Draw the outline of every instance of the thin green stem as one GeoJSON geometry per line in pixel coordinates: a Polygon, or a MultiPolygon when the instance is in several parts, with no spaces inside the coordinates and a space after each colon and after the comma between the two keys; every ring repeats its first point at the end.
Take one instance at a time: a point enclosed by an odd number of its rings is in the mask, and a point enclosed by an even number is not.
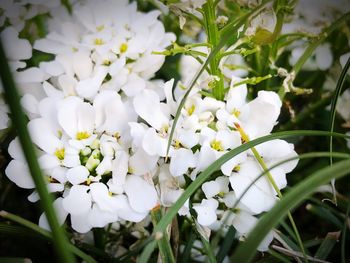
{"type": "Polygon", "coordinates": [[[27,129],[27,121],[20,104],[20,97],[17,91],[6,57],[2,43],[0,40],[0,72],[5,94],[5,98],[12,114],[12,120],[17,132],[29,169],[41,201],[41,204],[43,208],[52,232],[54,244],[57,255],[61,261],[66,263],[75,262],[75,259],[71,253],[66,248],[68,244],[64,231],[58,222],[55,211],[52,205],[53,200],[47,189],[38,161],[34,147],[27,129]]]}
{"type": "MultiPolygon", "coordinates": [[[[212,47],[213,49],[217,47],[220,41],[220,37],[216,21],[215,7],[212,0],[208,0],[204,6],[203,6],[205,22],[205,27],[207,34],[208,38],[208,42],[212,47]]],[[[224,86],[223,75],[219,67],[220,55],[216,54],[210,62],[210,67],[212,75],[219,77],[219,79],[216,83],[213,89],[213,93],[215,98],[219,100],[223,100],[225,95],[224,86]]]]}
{"type": "MultiPolygon", "coordinates": [[[[329,128],[330,132],[334,132],[334,128],[335,120],[337,103],[346,79],[346,76],[350,66],[350,58],[349,58],[346,63],[346,64],[343,69],[340,76],[335,89],[331,106],[331,116],[329,122],[329,128]]],[[[330,159],[330,165],[334,164],[333,163],[332,153],[333,151],[333,138],[331,135],[329,143],[329,150],[331,154],[330,159]]],[[[332,179],[331,183],[333,194],[333,201],[336,205],[337,201],[336,196],[335,181],[333,180],[332,179]]]]}
{"type": "MultiPolygon", "coordinates": [[[[166,231],[162,231],[164,232],[161,232],[161,236],[157,241],[157,242],[162,260],[162,262],[176,263],[175,262],[175,258],[173,254],[168,236],[166,231]]],[[[153,225],[154,225],[155,227],[162,217],[162,213],[160,207],[161,206],[158,206],[151,211],[151,217],[153,225]]]]}
{"type": "Polygon", "coordinates": [[[227,152],[214,162],[198,175],[194,181],[188,185],[185,191],[166,213],[164,215],[160,221],[154,229],[154,232],[159,232],[163,231],[180,209],[191,196],[214,172],[219,170],[223,164],[232,158],[240,153],[245,151],[261,143],[275,139],[281,139],[298,136],[329,136],[331,135],[335,137],[348,138],[350,139],[350,137],[344,134],[336,133],[331,133],[327,131],[313,130],[295,130],[291,131],[279,132],[271,134],[252,140],[249,142],[245,143],[238,147],[227,152]]]}
{"type": "MultiPolygon", "coordinates": [[[[266,175],[270,183],[280,199],[283,197],[283,196],[271,173],[270,172],[266,164],[259,153],[256,149],[255,147],[251,147],[251,151],[253,152],[254,156],[262,168],[266,175]]],[[[288,217],[292,226],[293,230],[294,231],[300,248],[303,254],[306,261],[307,261],[306,257],[307,258],[305,250],[298,230],[290,211],[288,213],[288,217]]],[[[237,129],[240,133],[242,138],[245,142],[249,142],[250,140],[248,136],[245,132],[239,125],[240,124],[235,124],[237,129]]]]}

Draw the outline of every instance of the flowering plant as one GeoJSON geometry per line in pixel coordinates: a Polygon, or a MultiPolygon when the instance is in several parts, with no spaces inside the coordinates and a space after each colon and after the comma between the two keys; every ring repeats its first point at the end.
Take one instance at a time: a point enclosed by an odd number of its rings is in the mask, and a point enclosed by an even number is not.
{"type": "MultiPolygon", "coordinates": [[[[4,152],[3,173],[5,210],[1,211],[0,235],[10,229],[24,230],[16,225],[5,225],[9,220],[35,231],[34,235],[49,238],[62,262],[75,262],[73,254],[86,262],[140,261],[181,262],[199,261],[222,262],[247,262],[253,260],[256,251],[263,252],[255,260],[311,260],[319,262],[328,258],[345,261],[347,223],[349,211],[347,189],[334,180],[347,175],[350,165],[347,146],[343,143],[348,136],[350,114],[347,72],[349,65],[349,36],[350,5],[345,1],[291,1],[287,0],[237,1],[119,1],[109,0],[51,1],[22,1],[1,2],[1,67],[2,91],[0,114],[1,144],[4,152]],[[34,208],[36,203],[41,203],[40,213],[30,214],[37,225],[12,213],[14,209],[5,191],[13,183],[26,191],[20,194],[25,207],[34,208]],[[330,227],[324,225],[320,243],[310,224],[312,214],[335,225],[341,233],[330,233],[330,227]],[[341,249],[333,245],[341,235],[341,249]],[[314,243],[304,241],[311,236],[314,243]],[[326,197],[331,202],[321,203],[326,197]],[[336,163],[335,158],[344,159],[336,163]]],[[[24,253],[19,254],[5,253],[5,256],[38,257],[24,253]]]]}

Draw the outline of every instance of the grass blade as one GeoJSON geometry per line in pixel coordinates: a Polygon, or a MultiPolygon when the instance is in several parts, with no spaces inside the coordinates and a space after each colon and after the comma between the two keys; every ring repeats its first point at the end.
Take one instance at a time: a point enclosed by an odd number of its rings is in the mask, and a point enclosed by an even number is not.
{"type": "Polygon", "coordinates": [[[347,208],[345,220],[344,218],[344,224],[342,230],[341,247],[341,261],[342,263],[346,263],[346,248],[345,250],[346,242],[346,235],[348,227],[348,223],[350,210],[350,203],[347,208]]]}
{"type": "MultiPolygon", "coordinates": [[[[350,66],[350,58],[349,58],[342,71],[337,83],[334,93],[331,105],[331,109],[330,114],[331,112],[329,127],[329,131],[332,132],[334,131],[334,127],[336,112],[336,108],[339,96],[340,96],[346,78],[347,72],[350,66]]],[[[336,203],[336,197],[335,182],[333,179],[331,182],[333,194],[333,202],[336,203]]],[[[329,150],[331,154],[333,151],[333,136],[330,136],[329,146],[329,150]]],[[[332,165],[333,161],[332,154],[330,157],[330,165],[332,165]]]]}
{"type": "Polygon", "coordinates": [[[262,217],[261,217],[256,226],[248,236],[244,243],[239,246],[232,257],[232,262],[251,262],[254,257],[256,249],[260,243],[269,231],[278,224],[279,221],[286,216],[289,210],[295,207],[308,196],[318,187],[328,182],[334,178],[336,179],[346,175],[350,169],[350,160],[344,160],[346,161],[341,161],[331,167],[327,167],[316,172],[302,181],[292,189],[267,213],[262,217]]]}
{"type": "MultiPolygon", "coordinates": [[[[158,245],[161,257],[163,262],[175,263],[175,260],[168,236],[167,231],[163,231],[162,236],[161,238],[157,240],[158,245]]],[[[156,206],[151,212],[152,223],[155,225],[158,223],[162,216],[162,214],[160,206],[156,206]]]]}
{"type": "Polygon", "coordinates": [[[323,241],[315,254],[315,258],[321,259],[325,260],[331,252],[334,246],[335,246],[339,239],[340,235],[340,231],[336,232],[332,232],[328,233],[323,241]]]}
{"type": "Polygon", "coordinates": [[[52,231],[54,247],[55,247],[57,256],[59,257],[61,261],[66,263],[75,262],[75,259],[69,250],[66,249],[68,242],[64,232],[58,222],[55,211],[52,205],[52,197],[48,192],[37,158],[27,127],[27,121],[20,104],[20,97],[17,91],[6,57],[2,43],[0,40],[0,74],[3,85],[5,98],[12,114],[12,121],[17,130],[18,136],[32,177],[38,193],[49,224],[52,231]]]}
{"type": "MultiPolygon", "coordinates": [[[[23,218],[5,211],[0,211],[0,217],[2,217],[15,222],[38,233],[45,238],[50,240],[54,242],[54,237],[52,233],[23,218]]],[[[65,246],[65,250],[68,250],[86,261],[88,263],[97,263],[92,257],[86,254],[70,243],[66,242],[68,243],[65,246]]]]}
{"type": "Polygon", "coordinates": [[[233,226],[230,226],[227,233],[226,234],[221,246],[216,256],[217,262],[220,263],[224,260],[225,256],[227,255],[231,248],[231,247],[235,240],[235,235],[236,231],[233,226]]]}
{"type": "Polygon", "coordinates": [[[173,205],[163,217],[154,229],[155,232],[162,232],[172,220],[179,210],[190,196],[209,178],[211,174],[220,169],[223,164],[232,158],[240,153],[245,151],[259,144],[270,140],[288,138],[298,136],[329,136],[332,134],[333,136],[345,138],[350,138],[350,137],[343,134],[337,133],[331,133],[327,131],[309,130],[297,130],[295,131],[291,131],[279,132],[264,136],[248,142],[236,148],[231,150],[218,159],[210,165],[200,174],[197,177],[187,188],[178,200],[173,205]]]}

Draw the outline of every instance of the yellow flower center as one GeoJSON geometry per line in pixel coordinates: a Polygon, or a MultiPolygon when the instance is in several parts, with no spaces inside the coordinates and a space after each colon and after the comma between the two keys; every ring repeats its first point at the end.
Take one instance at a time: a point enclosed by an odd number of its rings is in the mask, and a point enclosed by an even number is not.
{"type": "Polygon", "coordinates": [[[191,116],[195,110],[195,105],[194,104],[189,108],[188,107],[187,112],[189,116],[191,116]]]}
{"type": "Polygon", "coordinates": [[[219,141],[215,139],[210,142],[210,146],[215,150],[220,151],[224,151],[221,141],[219,141]]]}
{"type": "Polygon", "coordinates": [[[97,45],[103,45],[104,43],[103,39],[99,38],[95,38],[97,39],[94,39],[94,44],[97,45]]]}
{"type": "Polygon", "coordinates": [[[101,26],[97,26],[96,29],[99,33],[100,32],[106,27],[103,25],[99,25],[101,26]]]}
{"type": "Polygon", "coordinates": [[[240,165],[236,165],[233,169],[234,172],[239,172],[241,168],[240,165]]]}
{"type": "Polygon", "coordinates": [[[77,140],[81,140],[86,139],[90,137],[90,134],[87,132],[77,132],[76,137],[77,140]]]}
{"type": "Polygon", "coordinates": [[[239,110],[235,109],[232,111],[232,113],[233,115],[238,118],[240,116],[241,112],[239,110]]]}
{"type": "Polygon", "coordinates": [[[179,140],[175,140],[174,143],[174,147],[175,149],[179,149],[181,146],[181,142],[179,140]]]}
{"type": "Polygon", "coordinates": [[[63,160],[65,156],[65,149],[63,148],[59,149],[57,149],[54,154],[59,160],[63,160]]]}
{"type": "Polygon", "coordinates": [[[128,47],[127,43],[122,43],[120,46],[119,51],[120,49],[120,53],[125,53],[127,51],[128,47]]]}

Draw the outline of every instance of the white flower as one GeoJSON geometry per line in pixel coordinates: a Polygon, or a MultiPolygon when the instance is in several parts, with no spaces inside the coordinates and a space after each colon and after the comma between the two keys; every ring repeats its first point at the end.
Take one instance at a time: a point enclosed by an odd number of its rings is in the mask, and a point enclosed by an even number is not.
{"type": "MultiPolygon", "coordinates": [[[[134,96],[145,88],[148,81],[161,66],[164,61],[164,56],[153,55],[152,51],[165,49],[176,37],[170,33],[165,33],[163,25],[157,19],[160,13],[156,10],[146,14],[137,11],[135,4],[128,4],[128,1],[117,1],[105,0],[97,4],[91,0],[73,5],[74,14],[70,17],[64,9],[57,9],[51,14],[52,18],[49,22],[49,33],[46,37],[35,42],[34,48],[44,52],[55,54],[57,63],[41,64],[41,68],[51,76],[66,76],[65,82],[69,81],[71,88],[69,93],[65,95],[77,95],[92,101],[101,89],[108,89],[121,90],[128,96],[134,96]]],[[[61,85],[62,90],[66,89],[65,85],[61,85]]]]}
{"type": "Polygon", "coordinates": [[[228,187],[229,183],[229,179],[228,178],[223,176],[219,176],[213,181],[209,181],[205,183],[202,185],[202,189],[206,197],[207,198],[211,198],[219,194],[225,194],[229,192],[229,188],[228,187]]]}
{"type": "Polygon", "coordinates": [[[29,169],[26,163],[18,138],[17,138],[12,141],[11,142],[9,146],[8,151],[10,155],[13,159],[6,168],[5,173],[9,179],[15,183],[18,187],[24,188],[31,189],[35,187],[34,183],[30,174],[29,169]]]}
{"type": "Polygon", "coordinates": [[[203,226],[208,226],[215,222],[217,218],[216,211],[218,207],[218,201],[212,198],[208,199],[203,199],[201,203],[199,204],[195,204],[194,203],[193,208],[197,213],[197,219],[199,224],[203,226]]]}
{"type": "MultiPolygon", "coordinates": [[[[166,207],[171,207],[178,199],[183,193],[184,191],[181,186],[184,184],[184,177],[180,176],[176,177],[173,177],[170,173],[169,169],[169,165],[165,164],[163,164],[159,169],[159,176],[160,198],[161,204],[166,207]]],[[[178,214],[181,215],[189,215],[189,200],[186,200],[185,204],[179,209],[178,214]]]]}

